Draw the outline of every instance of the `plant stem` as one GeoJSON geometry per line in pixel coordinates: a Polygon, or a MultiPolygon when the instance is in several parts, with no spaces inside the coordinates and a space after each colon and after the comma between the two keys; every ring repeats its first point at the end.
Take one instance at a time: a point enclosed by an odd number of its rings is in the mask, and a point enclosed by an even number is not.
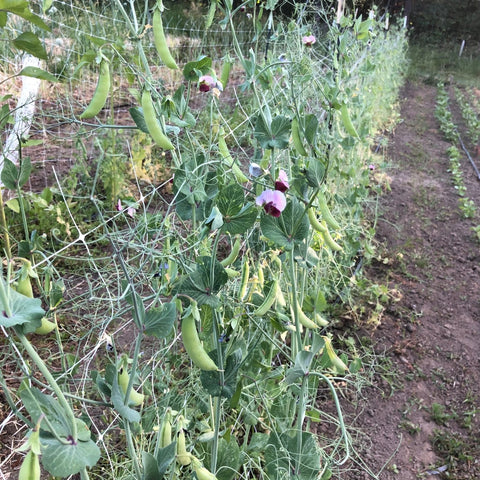
{"type": "Polygon", "coordinates": [[[72,438],[74,443],[76,443],[78,438],[77,423],[72,409],[65,397],[61,389],[45,363],[43,361],[31,343],[19,328],[15,330],[19,339],[27,352],[47,381],[50,386],[57,396],[59,403],[63,408],[68,418],[72,431],[72,438]]]}
{"type": "Polygon", "coordinates": [[[4,238],[4,245],[7,259],[11,259],[12,255],[11,254],[11,248],[9,235],[7,225],[5,214],[3,198],[3,188],[0,187],[0,224],[3,232],[4,238]]]}
{"type": "MultiPolygon", "coordinates": [[[[329,378],[320,372],[313,371],[308,374],[311,375],[316,376],[324,380],[327,384],[332,394],[335,404],[337,411],[340,427],[345,446],[345,456],[342,461],[337,463],[339,465],[343,465],[347,461],[350,456],[350,450],[349,445],[348,434],[344,423],[343,416],[340,404],[335,388],[329,378]]],[[[332,454],[333,455],[336,450],[339,447],[337,446],[332,454]]]]}

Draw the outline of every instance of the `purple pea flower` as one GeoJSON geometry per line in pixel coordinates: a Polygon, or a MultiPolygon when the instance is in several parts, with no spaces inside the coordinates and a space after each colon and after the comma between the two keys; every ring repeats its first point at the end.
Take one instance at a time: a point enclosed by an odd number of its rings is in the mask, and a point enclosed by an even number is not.
{"type": "Polygon", "coordinates": [[[312,46],[315,42],[316,44],[316,40],[315,36],[311,35],[307,35],[309,36],[303,36],[302,39],[303,44],[308,47],[312,46]]]}
{"type": "Polygon", "coordinates": [[[281,213],[286,207],[286,198],[283,192],[277,190],[273,191],[273,190],[268,189],[263,191],[261,195],[256,198],[256,205],[263,206],[266,213],[274,217],[279,217],[281,213]]]}
{"type": "Polygon", "coordinates": [[[207,92],[215,88],[223,92],[223,88],[222,84],[213,77],[209,75],[202,75],[199,79],[199,90],[202,92],[207,92]]]}
{"type": "Polygon", "coordinates": [[[275,182],[275,190],[285,193],[289,188],[288,178],[286,173],[284,170],[280,170],[277,178],[275,182]]]}

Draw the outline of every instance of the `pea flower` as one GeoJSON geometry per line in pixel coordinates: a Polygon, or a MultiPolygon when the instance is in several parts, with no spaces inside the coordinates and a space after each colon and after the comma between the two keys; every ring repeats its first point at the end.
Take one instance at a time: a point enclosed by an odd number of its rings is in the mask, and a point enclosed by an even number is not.
{"type": "Polygon", "coordinates": [[[275,190],[278,191],[283,192],[283,193],[288,190],[290,186],[289,187],[288,178],[286,173],[284,170],[280,170],[277,178],[275,182],[275,190]]]}
{"type": "Polygon", "coordinates": [[[303,36],[302,39],[303,44],[308,47],[312,46],[315,42],[316,44],[316,40],[315,36],[311,35],[307,35],[309,36],[303,36]]]}
{"type": "Polygon", "coordinates": [[[279,217],[281,213],[286,207],[286,198],[283,192],[277,190],[273,191],[273,190],[268,189],[263,191],[261,195],[256,198],[256,204],[264,207],[264,211],[268,214],[274,217],[279,217]]]}
{"type": "Polygon", "coordinates": [[[223,92],[223,88],[222,84],[213,77],[209,75],[202,75],[199,79],[199,90],[202,92],[208,92],[212,89],[216,89],[223,92]]]}

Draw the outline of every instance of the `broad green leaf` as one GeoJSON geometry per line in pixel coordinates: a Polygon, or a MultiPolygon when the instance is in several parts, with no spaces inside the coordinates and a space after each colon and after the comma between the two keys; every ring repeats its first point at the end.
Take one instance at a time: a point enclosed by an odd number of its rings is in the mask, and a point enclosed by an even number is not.
{"type": "Polygon", "coordinates": [[[291,120],[287,117],[280,115],[272,119],[270,123],[268,123],[268,118],[264,115],[259,115],[256,121],[254,135],[262,148],[267,149],[271,149],[275,148],[280,149],[288,148],[291,132],[291,120]]]}
{"type": "Polygon", "coordinates": [[[310,161],[306,169],[305,174],[308,183],[311,187],[316,188],[320,188],[323,183],[325,179],[326,169],[324,164],[317,158],[310,159],[310,161]]]}
{"type": "Polygon", "coordinates": [[[14,190],[20,188],[27,182],[32,170],[31,162],[29,157],[23,157],[19,166],[17,167],[11,160],[7,159],[4,160],[4,166],[1,175],[1,179],[7,189],[14,190]]]}
{"type": "Polygon", "coordinates": [[[258,215],[258,211],[256,207],[252,204],[246,204],[239,213],[234,216],[230,217],[224,217],[223,220],[224,223],[222,227],[222,231],[230,233],[232,235],[241,234],[245,233],[248,229],[252,227],[256,220],[258,215]]]}
{"type": "Polygon", "coordinates": [[[311,432],[302,432],[301,451],[298,451],[298,442],[296,431],[287,431],[279,435],[275,432],[271,433],[269,443],[265,451],[265,457],[266,471],[269,477],[278,480],[282,479],[289,480],[293,478],[292,473],[292,469],[296,468],[294,478],[297,480],[317,480],[320,470],[320,450],[315,437],[311,432]]]}
{"type": "Polygon", "coordinates": [[[0,11],[0,28],[4,28],[6,26],[8,18],[8,16],[7,12],[3,11],[0,11]]]}
{"type": "Polygon", "coordinates": [[[175,460],[176,454],[176,442],[174,441],[167,446],[158,450],[157,457],[156,459],[159,472],[160,475],[164,475],[167,470],[169,465],[175,460]]]}
{"type": "MultiPolygon", "coordinates": [[[[212,371],[202,371],[200,375],[200,379],[204,388],[210,395],[224,397],[228,399],[232,397],[235,392],[237,384],[237,376],[238,370],[242,361],[242,353],[240,349],[238,349],[226,358],[226,364],[224,369],[223,384],[221,382],[220,372],[212,371]]],[[[217,363],[218,361],[218,353],[216,349],[208,354],[217,363]]]]}
{"type": "Polygon", "coordinates": [[[307,237],[309,230],[309,222],[303,206],[294,198],[292,198],[282,213],[278,218],[267,215],[263,215],[261,219],[260,224],[263,235],[280,247],[290,251],[293,247],[295,242],[301,242],[307,237]]]}
{"type": "Polygon", "coordinates": [[[159,480],[161,477],[158,467],[156,458],[151,454],[142,450],[143,475],[141,480],[159,480]]]}
{"type": "Polygon", "coordinates": [[[0,0],[0,10],[4,13],[9,12],[19,16],[27,20],[37,26],[45,30],[50,31],[50,28],[46,25],[42,19],[29,10],[29,3],[24,0],[0,0]]]}
{"type": "Polygon", "coordinates": [[[176,306],[174,302],[162,304],[161,307],[149,309],[145,316],[144,328],[147,335],[151,335],[161,339],[167,338],[171,331],[176,318],[176,306]]]}
{"type": "Polygon", "coordinates": [[[42,454],[41,459],[43,467],[54,477],[67,477],[78,473],[86,467],[92,467],[96,464],[100,457],[100,450],[96,444],[91,440],[86,441],[77,441],[77,443],[67,444],[60,443],[56,438],[41,438],[42,447],[42,454]]]}
{"type": "Polygon", "coordinates": [[[220,439],[218,445],[217,469],[215,475],[218,480],[230,480],[235,477],[237,478],[239,474],[238,470],[240,467],[240,459],[241,453],[240,448],[233,434],[228,441],[223,438],[220,439]]]}
{"type": "Polygon", "coordinates": [[[218,306],[219,300],[216,294],[228,281],[228,276],[223,266],[215,258],[212,269],[212,257],[204,256],[198,259],[196,270],[183,279],[178,286],[173,289],[173,294],[183,294],[191,297],[198,302],[199,306],[205,304],[212,306],[214,308],[218,306]]]}
{"type": "Polygon", "coordinates": [[[309,369],[314,356],[313,352],[303,350],[298,353],[296,357],[294,366],[290,368],[287,372],[286,377],[286,383],[291,386],[294,383],[300,378],[308,375],[309,369]]]}
{"type": "Polygon", "coordinates": [[[8,305],[4,305],[4,299],[0,298],[0,306],[2,313],[0,316],[0,326],[9,327],[17,325],[22,325],[24,333],[28,333],[34,330],[40,326],[42,317],[46,314],[41,305],[41,300],[38,298],[31,298],[19,293],[9,286],[6,285],[3,279],[0,279],[5,289],[8,305]],[[10,316],[6,313],[10,309],[10,316]],[[32,328],[27,328],[29,323],[32,328]]]}
{"type": "Polygon", "coordinates": [[[34,33],[30,32],[24,32],[15,39],[13,41],[14,46],[19,49],[28,53],[40,59],[47,60],[48,56],[46,51],[43,45],[39,39],[34,33]]]}
{"type": "Polygon", "coordinates": [[[20,213],[20,206],[17,198],[12,198],[14,199],[9,200],[5,203],[8,208],[16,213],[20,213]]]}
{"type": "Polygon", "coordinates": [[[212,65],[212,59],[208,57],[204,56],[199,58],[199,59],[195,61],[189,62],[184,66],[183,73],[185,79],[189,81],[197,81],[199,77],[198,72],[200,72],[200,75],[204,75],[210,72],[212,65]]]}
{"type": "Polygon", "coordinates": [[[56,77],[48,72],[40,68],[31,66],[29,66],[24,68],[20,71],[19,75],[24,76],[35,78],[42,80],[48,80],[46,81],[56,82],[58,81],[57,77],[56,77]]]}
{"type": "Polygon", "coordinates": [[[145,122],[145,121],[143,113],[143,109],[140,107],[133,107],[129,109],[129,112],[136,125],[138,129],[145,133],[149,134],[148,128],[145,122]]]}
{"type": "Polygon", "coordinates": [[[244,205],[245,199],[245,194],[243,188],[239,185],[235,183],[229,185],[220,191],[217,200],[217,205],[219,210],[224,217],[230,217],[234,216],[241,211],[244,205]]]}
{"type": "Polygon", "coordinates": [[[301,121],[304,126],[305,138],[310,145],[313,145],[318,129],[319,123],[317,117],[313,114],[307,114],[301,121]]]}

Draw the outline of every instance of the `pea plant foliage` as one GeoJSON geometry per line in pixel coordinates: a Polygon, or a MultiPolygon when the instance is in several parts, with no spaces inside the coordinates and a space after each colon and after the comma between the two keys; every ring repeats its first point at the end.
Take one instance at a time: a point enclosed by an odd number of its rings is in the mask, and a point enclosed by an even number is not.
{"type": "MultiPolygon", "coordinates": [[[[358,259],[368,254],[370,238],[362,205],[376,190],[369,151],[375,133],[390,122],[404,60],[404,31],[388,24],[377,10],[364,19],[339,10],[337,16],[303,3],[296,6],[294,21],[279,16],[279,1],[210,2],[202,19],[205,45],[216,31],[227,37],[230,51],[181,60],[169,41],[166,17],[168,11],[161,0],[149,6],[115,1],[111,3],[125,30],[120,38],[98,41],[80,58],[75,73],[87,69],[97,75],[96,88],[71,120],[95,131],[116,131],[116,143],[127,129],[104,118],[119,92],[116,82],[125,74],[133,104],[129,108],[129,128],[152,150],[154,162],[167,164],[174,175],[161,186],[137,184],[136,194],[124,184],[115,198],[103,199],[93,188],[89,198],[77,199],[96,212],[87,230],[71,215],[79,237],[52,250],[28,223],[29,204],[25,187],[33,169],[30,158],[20,155],[18,165],[6,160],[0,179],[11,198],[2,209],[5,255],[0,290],[2,332],[18,358],[23,378],[15,390],[1,380],[10,408],[29,431],[18,450],[23,456],[19,479],[40,479],[42,470],[55,477],[102,477],[139,479],[186,478],[229,480],[239,478],[326,480],[346,465],[352,455],[350,435],[344,423],[337,385],[361,375],[362,361],[353,350],[344,350],[333,329],[358,259]],[[86,251],[82,268],[88,268],[91,307],[106,287],[108,295],[89,323],[66,327],[59,319],[74,316],[62,251],[75,246],[86,251]],[[10,236],[4,207],[20,218],[20,235],[10,236]],[[318,435],[316,425],[321,421],[334,425],[332,439],[318,435]],[[323,390],[335,413],[323,413],[319,390],[323,390]],[[54,360],[44,355],[44,341],[59,349],[54,360]],[[82,344],[72,350],[66,330],[82,344]],[[128,345],[120,343],[120,332],[128,330],[128,345]],[[120,46],[127,38],[131,47],[128,51],[120,46]],[[95,252],[109,252],[97,261],[95,252]],[[97,346],[88,351],[92,337],[97,346]]],[[[26,2],[16,0],[1,7],[2,28],[15,15],[48,32],[48,4],[37,17],[26,2]]],[[[39,55],[41,41],[25,35],[14,44],[39,55]]],[[[45,81],[53,80],[43,71],[27,72],[45,81]]]]}

